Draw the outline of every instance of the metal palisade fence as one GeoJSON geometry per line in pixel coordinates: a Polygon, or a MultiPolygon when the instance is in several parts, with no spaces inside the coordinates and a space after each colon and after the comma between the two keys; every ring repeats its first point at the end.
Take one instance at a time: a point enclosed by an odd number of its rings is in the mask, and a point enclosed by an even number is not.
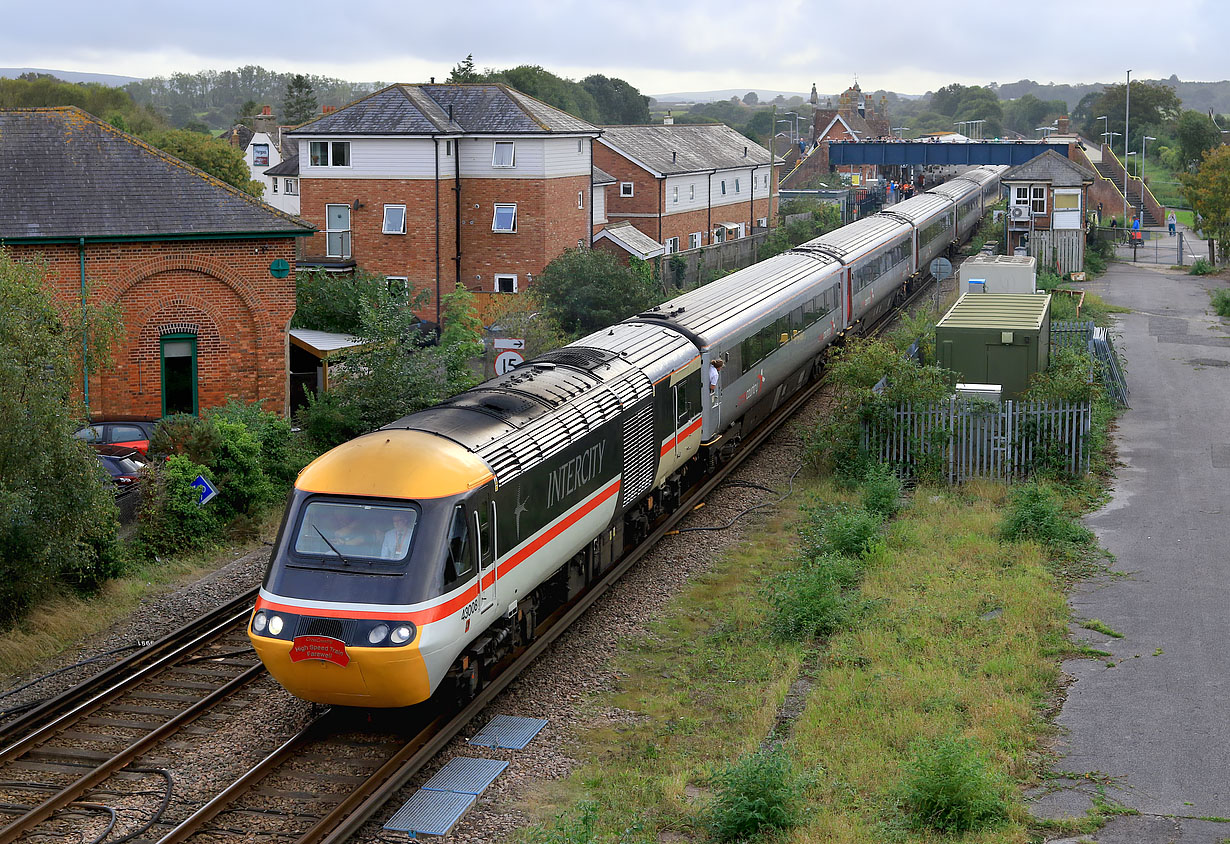
{"type": "Polygon", "coordinates": [[[1071,347],[1087,350],[1095,361],[1104,386],[1110,398],[1127,408],[1129,394],[1123,364],[1114,345],[1113,336],[1104,328],[1096,327],[1093,321],[1051,321],[1050,326],[1050,345],[1052,354],[1058,348],[1071,347]]]}
{"type": "Polygon", "coordinates": [[[1089,438],[1092,416],[1090,403],[1011,401],[1000,403],[954,398],[936,403],[905,403],[886,410],[863,425],[863,444],[872,457],[893,466],[899,475],[943,477],[951,484],[974,478],[1006,479],[1023,476],[1039,470],[1079,475],[1089,472],[1089,438]]]}

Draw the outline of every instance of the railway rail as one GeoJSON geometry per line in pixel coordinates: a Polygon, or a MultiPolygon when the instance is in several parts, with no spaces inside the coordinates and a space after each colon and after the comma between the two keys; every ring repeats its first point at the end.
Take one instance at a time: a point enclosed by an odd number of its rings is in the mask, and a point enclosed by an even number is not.
{"type": "MultiPolygon", "coordinates": [[[[143,649],[80,685],[40,705],[0,728],[0,844],[31,836],[30,841],[72,824],[73,818],[64,814],[84,807],[114,812],[98,843],[121,840],[133,844],[177,844],[186,841],[228,841],[244,835],[296,841],[299,844],[342,842],[387,807],[389,801],[525,669],[824,385],[821,379],[794,395],[743,443],[742,447],[712,475],[698,485],[672,514],[663,518],[643,541],[573,603],[561,608],[539,626],[539,635],[463,708],[450,710],[436,701],[381,714],[322,708],[309,723],[199,808],[170,806],[175,783],[161,766],[166,741],[265,673],[243,634],[256,590],[246,593],[198,619],[176,634],[143,649]],[[167,796],[140,829],[107,835],[115,824],[114,810],[87,797],[122,772],[165,775],[167,796]]],[[[923,285],[905,303],[905,308],[929,295],[929,285],[923,285]]],[[[871,332],[892,321],[890,313],[871,332]]]]}

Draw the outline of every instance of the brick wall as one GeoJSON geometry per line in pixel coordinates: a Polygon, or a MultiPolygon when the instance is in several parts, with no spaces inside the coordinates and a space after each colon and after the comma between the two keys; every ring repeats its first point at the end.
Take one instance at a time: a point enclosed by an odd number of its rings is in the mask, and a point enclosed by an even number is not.
{"type": "MultiPolygon", "coordinates": [[[[665,180],[660,180],[648,171],[601,143],[593,143],[593,164],[616,179],[616,183],[608,187],[606,197],[606,208],[608,219],[613,222],[625,215],[634,213],[658,215],[661,211],[660,189],[665,180]],[[620,182],[633,182],[635,194],[631,197],[620,197],[620,182]]],[[[656,238],[656,232],[651,236],[656,238]]]]}
{"type": "MultiPolygon", "coordinates": [[[[104,371],[91,366],[90,409],[94,417],[125,415],[157,417],[162,413],[160,336],[177,326],[197,335],[197,401],[201,410],[224,403],[231,396],[247,401],[264,400],[266,409],[287,412],[287,328],[295,310],[294,249],[292,237],[257,240],[88,244],[85,251],[87,280],[93,301],[119,304],[124,334],[112,351],[113,367],[104,371]],[[292,266],[287,279],[274,279],[269,272],[269,264],[280,257],[292,266]]],[[[76,245],[18,246],[4,247],[18,259],[42,255],[47,264],[47,283],[65,309],[71,312],[80,302],[80,265],[76,245]]]]}

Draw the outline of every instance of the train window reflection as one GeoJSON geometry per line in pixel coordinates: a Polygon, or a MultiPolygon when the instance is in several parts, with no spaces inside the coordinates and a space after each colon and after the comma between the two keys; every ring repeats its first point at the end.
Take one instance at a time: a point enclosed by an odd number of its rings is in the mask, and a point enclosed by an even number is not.
{"type": "Polygon", "coordinates": [[[417,522],[417,511],[407,506],[367,505],[313,500],[307,506],[301,520],[294,547],[296,554],[336,559],[346,565],[358,560],[392,562],[406,559],[411,546],[417,522]]]}

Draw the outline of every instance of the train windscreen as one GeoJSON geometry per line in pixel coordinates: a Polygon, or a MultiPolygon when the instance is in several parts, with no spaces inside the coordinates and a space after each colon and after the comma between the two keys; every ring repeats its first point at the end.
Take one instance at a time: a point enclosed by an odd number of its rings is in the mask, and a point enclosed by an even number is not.
{"type": "Polygon", "coordinates": [[[362,563],[395,563],[406,559],[413,540],[418,514],[417,510],[407,506],[359,504],[324,500],[315,500],[308,503],[300,520],[294,546],[295,555],[304,558],[319,558],[328,565],[362,563]]]}

